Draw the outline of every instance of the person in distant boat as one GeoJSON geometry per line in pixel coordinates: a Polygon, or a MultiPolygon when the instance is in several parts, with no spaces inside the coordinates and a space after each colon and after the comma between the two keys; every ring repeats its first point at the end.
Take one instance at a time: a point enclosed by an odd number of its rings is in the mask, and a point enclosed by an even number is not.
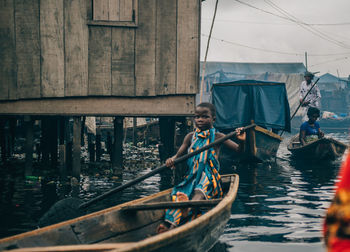
{"type": "Polygon", "coordinates": [[[309,108],[309,107],[313,107],[320,108],[320,100],[321,96],[319,88],[316,84],[312,89],[307,96],[306,95],[313,85],[314,84],[312,81],[314,77],[312,73],[307,71],[304,75],[305,80],[301,83],[299,93],[299,97],[302,108],[303,121],[307,121],[308,120],[307,116],[307,112],[309,108]],[[304,100],[305,95],[306,97],[304,100]]]}
{"type": "MultiPolygon", "coordinates": [[[[219,173],[219,164],[218,160],[219,146],[217,145],[188,159],[187,164],[188,166],[185,178],[183,181],[173,188],[171,195],[173,201],[204,200],[208,200],[223,197],[223,192],[221,186],[221,177],[219,173]]],[[[174,168],[174,160],[186,154],[187,151],[192,152],[225,136],[225,135],[217,131],[213,126],[216,116],[216,110],[214,105],[210,103],[201,103],[196,106],[194,122],[196,127],[195,131],[186,135],[182,144],[176,154],[172,157],[166,160],[166,167],[174,168]]],[[[188,209],[166,209],[165,222],[157,227],[157,232],[161,233],[180,225],[203,214],[187,208],[188,209]]],[[[246,137],[245,133],[241,128],[236,129],[238,144],[230,139],[226,140],[223,144],[234,151],[239,152],[243,151],[243,143],[246,137]]]]}
{"type": "Polygon", "coordinates": [[[308,121],[307,121],[303,123],[302,124],[300,128],[299,138],[302,145],[304,145],[309,142],[313,141],[324,136],[324,133],[321,131],[319,123],[317,121],[318,117],[320,117],[320,111],[318,108],[314,107],[309,107],[308,112],[307,110],[308,121]]]}

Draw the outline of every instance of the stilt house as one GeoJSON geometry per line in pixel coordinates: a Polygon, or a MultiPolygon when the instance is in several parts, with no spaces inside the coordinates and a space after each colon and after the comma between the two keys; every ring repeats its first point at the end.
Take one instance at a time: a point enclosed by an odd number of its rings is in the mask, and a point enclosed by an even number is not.
{"type": "MultiPolygon", "coordinates": [[[[1,131],[9,125],[8,118],[27,115],[27,157],[31,159],[33,133],[31,123],[33,116],[42,121],[42,130],[53,129],[53,139],[47,142],[57,141],[57,124],[45,123],[45,116],[74,117],[73,166],[79,166],[81,116],[113,116],[118,117],[131,116],[154,117],[177,116],[182,117],[193,114],[195,105],[195,95],[198,91],[199,73],[200,23],[200,10],[201,0],[0,0],[0,107],[1,131]]],[[[115,135],[122,130],[122,120],[115,120],[115,135]]],[[[121,141],[115,141],[113,153],[121,153],[121,141]]],[[[59,146],[67,142],[62,131],[59,137],[59,146]]],[[[2,154],[6,152],[6,142],[2,141],[2,154]]],[[[79,168],[74,173],[79,175],[79,168]]],[[[32,173],[28,167],[27,174],[32,173]]],[[[57,148],[51,152],[57,153],[57,148]]],[[[31,165],[30,159],[26,164],[31,165]]]]}

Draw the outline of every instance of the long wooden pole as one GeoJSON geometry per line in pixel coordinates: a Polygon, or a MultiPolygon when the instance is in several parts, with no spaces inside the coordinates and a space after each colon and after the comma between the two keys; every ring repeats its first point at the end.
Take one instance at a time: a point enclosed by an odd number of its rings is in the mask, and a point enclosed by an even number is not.
{"type": "MultiPolygon", "coordinates": [[[[124,189],[134,185],[152,176],[161,172],[166,169],[168,169],[168,168],[165,164],[161,166],[146,174],[128,182],[109,191],[95,198],[80,205],[79,206],[80,209],[85,208],[105,198],[114,193],[124,190],[124,189]]],[[[214,146],[219,144],[236,135],[236,131],[234,131],[215,141],[210,144],[203,147],[195,151],[182,156],[174,160],[174,165],[175,165],[184,161],[191,157],[192,157],[204,151],[213,147],[214,146]]],[[[254,124],[242,128],[245,131],[250,128],[257,126],[254,124]]]]}
{"type": "MultiPolygon", "coordinates": [[[[291,117],[290,120],[291,121],[294,117],[301,106],[305,100],[308,95],[311,91],[315,85],[316,85],[320,78],[319,77],[308,91],[304,97],[295,111],[291,117]]],[[[282,135],[285,131],[283,130],[280,135],[281,137],[282,135]]]]}
{"type": "Polygon", "coordinates": [[[290,120],[292,120],[303,103],[308,95],[311,91],[315,85],[316,85],[320,78],[319,77],[308,91],[301,102],[300,103],[299,105],[293,114],[290,120]]]}

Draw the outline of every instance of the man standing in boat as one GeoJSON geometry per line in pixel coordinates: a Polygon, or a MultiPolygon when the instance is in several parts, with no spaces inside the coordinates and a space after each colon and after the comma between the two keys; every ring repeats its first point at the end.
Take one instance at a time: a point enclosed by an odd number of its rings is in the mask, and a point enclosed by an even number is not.
{"type": "Polygon", "coordinates": [[[302,121],[304,122],[308,120],[307,113],[309,107],[315,107],[319,109],[320,109],[320,100],[321,96],[319,88],[316,84],[313,88],[313,82],[314,74],[310,72],[306,71],[304,75],[305,80],[301,83],[299,93],[299,97],[302,108],[302,117],[303,115],[302,121]],[[309,92],[309,93],[308,92],[311,88],[313,89],[309,92]],[[304,99],[307,93],[308,94],[306,98],[304,99]]]}

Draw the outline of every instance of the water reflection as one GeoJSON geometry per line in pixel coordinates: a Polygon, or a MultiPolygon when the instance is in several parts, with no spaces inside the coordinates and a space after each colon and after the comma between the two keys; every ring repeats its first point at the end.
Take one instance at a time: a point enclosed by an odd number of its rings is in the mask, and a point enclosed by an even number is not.
{"type": "MultiPolygon", "coordinates": [[[[236,171],[240,177],[240,185],[237,198],[233,205],[231,217],[223,235],[219,240],[233,246],[227,251],[241,251],[242,247],[246,251],[253,251],[258,248],[262,251],[279,251],[283,245],[283,249],[292,251],[298,246],[294,244],[302,245],[301,248],[310,248],[309,243],[314,251],[324,251],[321,238],[322,222],[325,211],[328,207],[333,196],[333,191],[340,165],[342,160],[338,158],[335,162],[323,163],[303,162],[291,159],[286,147],[289,139],[287,137],[281,145],[276,163],[260,164],[253,166],[237,166],[236,171]]],[[[348,144],[349,138],[347,133],[338,133],[330,136],[348,144]]]]}
{"type": "MultiPolygon", "coordinates": [[[[237,198],[233,205],[231,217],[219,242],[211,251],[282,251],[293,251],[297,250],[324,251],[321,239],[321,230],[323,217],[333,195],[332,191],[336,180],[341,160],[330,163],[306,163],[291,159],[286,147],[288,141],[288,137],[281,143],[276,163],[236,166],[235,171],[240,175],[240,183],[237,198]]],[[[34,229],[39,218],[55,201],[66,197],[76,195],[85,201],[94,198],[110,189],[147,173],[160,165],[157,157],[149,157],[144,153],[141,159],[135,159],[139,154],[135,152],[127,155],[124,171],[120,174],[114,174],[107,164],[94,165],[84,168],[84,173],[78,186],[72,179],[64,180],[57,174],[51,174],[41,167],[37,171],[37,176],[30,179],[22,177],[23,171],[21,164],[15,163],[0,170],[0,236],[3,237],[34,229]]],[[[155,193],[170,187],[173,181],[169,179],[171,171],[167,173],[156,175],[120,193],[114,194],[92,207],[89,211],[93,211],[155,193]]],[[[343,142],[349,143],[349,137],[347,133],[342,134],[338,133],[331,136],[343,142]]]]}

